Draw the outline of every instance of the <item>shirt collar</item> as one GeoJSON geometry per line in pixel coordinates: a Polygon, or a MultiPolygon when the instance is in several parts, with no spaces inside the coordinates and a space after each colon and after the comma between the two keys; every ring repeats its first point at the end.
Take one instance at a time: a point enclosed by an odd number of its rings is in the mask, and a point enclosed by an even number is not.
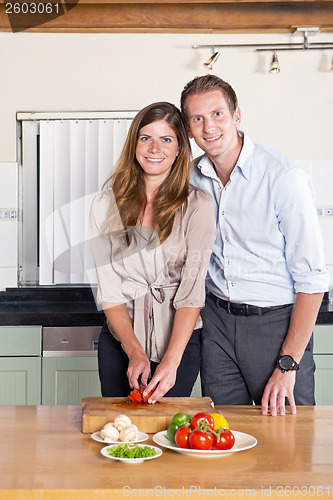
{"type": "MultiPolygon", "coordinates": [[[[236,164],[235,168],[238,167],[245,179],[249,180],[250,176],[251,165],[251,161],[254,149],[254,144],[248,136],[242,131],[238,130],[239,136],[243,138],[243,146],[236,164]]],[[[213,164],[205,153],[199,160],[197,167],[200,169],[202,174],[211,178],[218,179],[213,164]]]]}
{"type": "Polygon", "coordinates": [[[254,144],[248,136],[243,131],[239,130],[238,131],[239,136],[243,138],[243,146],[239,155],[236,166],[240,169],[244,177],[248,180],[250,179],[250,175],[252,160],[254,149],[254,144]]]}
{"type": "Polygon", "coordinates": [[[214,179],[218,179],[216,172],[214,168],[213,164],[206,154],[204,154],[199,160],[197,166],[200,170],[203,175],[210,177],[214,179]]]}

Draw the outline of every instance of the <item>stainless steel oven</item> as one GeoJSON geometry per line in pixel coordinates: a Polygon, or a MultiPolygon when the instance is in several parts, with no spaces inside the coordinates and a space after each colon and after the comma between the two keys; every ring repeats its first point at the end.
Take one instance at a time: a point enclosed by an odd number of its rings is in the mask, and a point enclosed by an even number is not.
{"type": "Polygon", "coordinates": [[[98,348],[98,340],[101,327],[99,326],[74,326],[69,327],[43,327],[43,357],[96,357],[98,348]]]}

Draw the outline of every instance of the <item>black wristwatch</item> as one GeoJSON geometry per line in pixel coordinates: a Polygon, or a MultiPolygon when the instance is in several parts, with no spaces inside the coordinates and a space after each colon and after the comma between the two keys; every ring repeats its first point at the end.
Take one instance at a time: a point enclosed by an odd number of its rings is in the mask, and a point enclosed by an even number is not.
{"type": "Polygon", "coordinates": [[[299,369],[299,365],[291,356],[287,355],[282,355],[284,356],[280,356],[278,360],[277,365],[281,372],[283,373],[287,371],[296,371],[299,369]]]}

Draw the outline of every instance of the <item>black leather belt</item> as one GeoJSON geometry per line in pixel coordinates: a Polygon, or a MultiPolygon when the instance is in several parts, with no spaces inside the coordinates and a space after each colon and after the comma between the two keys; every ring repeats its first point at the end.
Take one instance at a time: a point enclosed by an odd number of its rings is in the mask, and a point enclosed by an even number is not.
{"type": "Polygon", "coordinates": [[[213,299],[218,307],[225,309],[229,314],[246,316],[253,315],[259,315],[259,316],[271,311],[283,309],[294,305],[292,304],[287,304],[267,307],[263,307],[257,306],[241,303],[234,303],[222,299],[209,292],[209,294],[213,299]]]}

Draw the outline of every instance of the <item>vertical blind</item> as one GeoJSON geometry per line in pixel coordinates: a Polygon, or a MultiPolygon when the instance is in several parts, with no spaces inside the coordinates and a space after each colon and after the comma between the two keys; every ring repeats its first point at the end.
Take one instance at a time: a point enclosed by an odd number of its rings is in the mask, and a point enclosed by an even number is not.
{"type": "MultiPolygon", "coordinates": [[[[78,284],[97,283],[89,241],[89,215],[92,199],[110,175],[119,157],[132,120],[133,113],[129,113],[128,118],[86,119],[40,119],[39,171],[39,285],[78,284]]],[[[201,150],[191,141],[193,157],[203,154],[201,150]]]]}
{"type": "Polygon", "coordinates": [[[78,284],[95,282],[92,256],[90,251],[88,226],[91,201],[111,173],[114,166],[118,159],[132,119],[96,119],[90,120],[81,119],[77,120],[40,120],[39,210],[39,285],[78,284]]]}

